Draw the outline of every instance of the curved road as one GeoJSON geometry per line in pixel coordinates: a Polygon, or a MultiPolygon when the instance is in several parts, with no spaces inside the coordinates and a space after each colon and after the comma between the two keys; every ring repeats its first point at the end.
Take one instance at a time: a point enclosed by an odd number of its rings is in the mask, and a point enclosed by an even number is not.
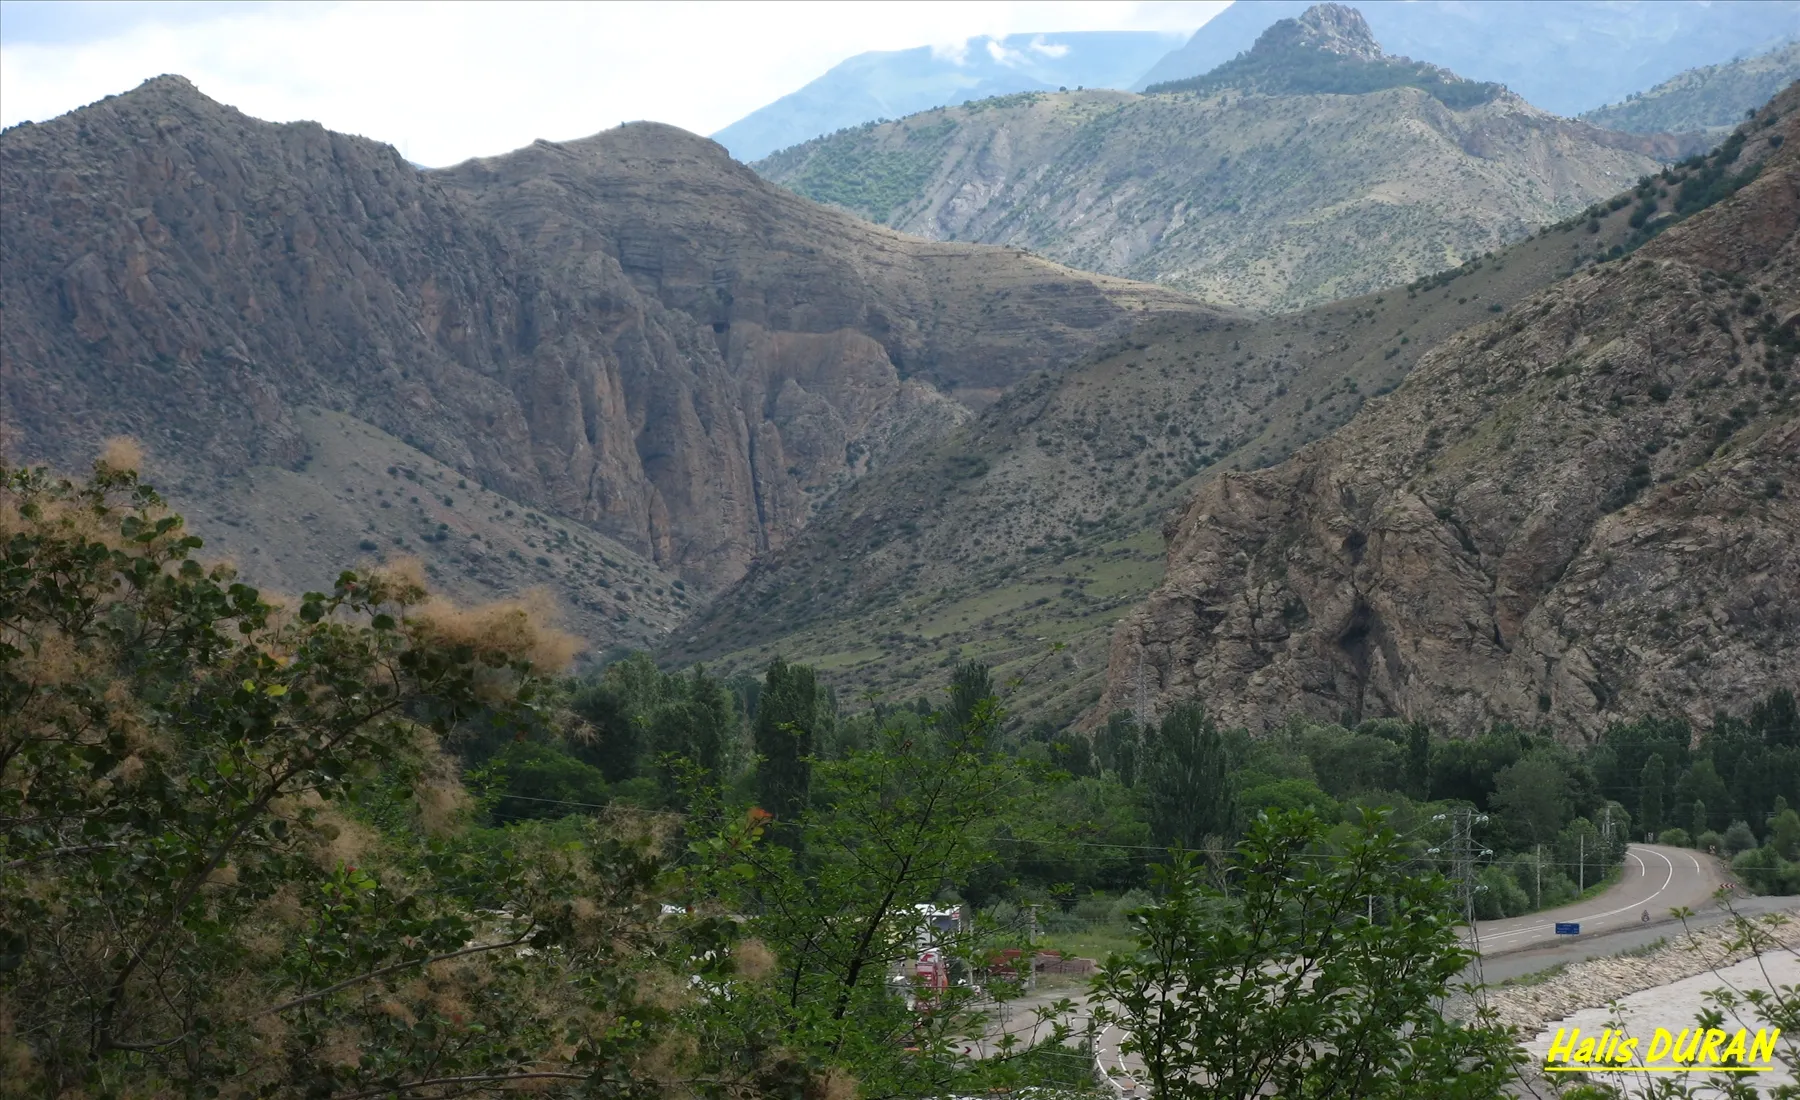
{"type": "Polygon", "coordinates": [[[1479,922],[1473,933],[1484,958],[1569,940],[1555,935],[1555,923],[1579,923],[1581,937],[1671,921],[1671,908],[1682,907],[1700,911],[1725,880],[1719,863],[1692,850],[1660,845],[1630,844],[1621,881],[1602,893],[1580,903],[1515,918],[1479,922]],[[1649,911],[1651,922],[1643,922],[1644,911],[1649,911]]]}

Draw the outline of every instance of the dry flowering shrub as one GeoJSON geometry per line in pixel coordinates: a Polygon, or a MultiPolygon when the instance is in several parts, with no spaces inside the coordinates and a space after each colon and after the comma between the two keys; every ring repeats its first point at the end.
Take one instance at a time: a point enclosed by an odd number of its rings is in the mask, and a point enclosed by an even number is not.
{"type": "Polygon", "coordinates": [[[196,560],[201,543],[138,477],[135,445],[111,443],[86,482],[0,466],[0,1070],[12,1088],[43,1095],[455,1096],[532,1087],[614,1096],[665,1095],[678,1087],[668,1024],[689,986],[666,971],[683,957],[658,919],[659,841],[591,822],[577,840],[471,833],[469,800],[438,738],[472,715],[494,722],[535,707],[541,678],[569,661],[575,641],[547,627],[541,598],[463,610],[430,595],[416,567],[340,573],[333,588],[278,605],[238,579],[230,566],[196,560]]]}

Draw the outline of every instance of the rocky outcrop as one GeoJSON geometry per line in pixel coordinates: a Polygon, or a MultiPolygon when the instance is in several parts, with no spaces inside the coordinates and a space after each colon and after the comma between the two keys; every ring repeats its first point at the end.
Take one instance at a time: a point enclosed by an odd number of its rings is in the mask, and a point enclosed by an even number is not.
{"type": "Polygon", "coordinates": [[[636,124],[561,146],[547,143],[439,173],[416,170],[390,147],[304,123],[272,126],[209,100],[181,77],[165,77],[45,124],[15,127],[0,138],[0,221],[7,253],[0,274],[0,398],[18,456],[79,464],[106,434],[138,434],[172,479],[203,495],[210,477],[256,465],[301,467],[309,455],[294,410],[314,406],[355,416],[491,490],[586,524],[706,590],[726,583],[804,523],[814,503],[891,452],[942,432],[1026,372],[1061,365],[1147,311],[1200,308],[1179,294],[1070,271],[1008,249],[932,244],[862,224],[768,186],[710,142],[667,126],[636,124]]]}
{"type": "Polygon", "coordinates": [[[1265,729],[1296,713],[1335,719],[1403,715],[1466,733],[1498,719],[1590,734],[1617,717],[1665,711],[1700,719],[1800,680],[1800,428],[1795,412],[1796,315],[1800,315],[1800,169],[1794,151],[1800,93],[1789,93],[1746,126],[1743,145],[1661,182],[1663,208],[1765,162],[1752,183],[1623,258],[1562,281],[1427,355],[1395,394],[1370,403],[1349,425],[1276,467],[1210,481],[1165,529],[1169,558],[1163,585],[1113,636],[1106,694],[1093,714],[1135,704],[1141,677],[1157,706],[1197,696],[1231,722],[1265,729]]]}
{"type": "Polygon", "coordinates": [[[1335,3],[1313,5],[1297,18],[1278,20],[1260,35],[1252,49],[1252,53],[1270,53],[1296,49],[1316,50],[1359,60],[1378,60],[1386,56],[1362,14],[1354,8],[1335,3]]]}

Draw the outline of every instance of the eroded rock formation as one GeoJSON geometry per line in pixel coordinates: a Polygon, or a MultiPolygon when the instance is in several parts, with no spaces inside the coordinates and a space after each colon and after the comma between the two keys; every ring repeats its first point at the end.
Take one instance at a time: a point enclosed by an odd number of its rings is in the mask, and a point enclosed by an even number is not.
{"type": "Polygon", "coordinates": [[[1553,285],[1426,356],[1405,383],[1334,434],[1271,468],[1209,482],[1169,525],[1166,581],[1115,634],[1100,714],[1135,705],[1141,680],[1156,705],[1198,696],[1229,720],[1264,729],[1290,714],[1419,717],[1465,733],[1497,719],[1590,734],[1614,718],[1661,710],[1703,718],[1800,679],[1800,429],[1793,392],[1800,294],[1800,170],[1794,151],[1800,94],[1791,91],[1747,126],[1748,139],[1724,170],[1738,174],[1768,155],[1753,183],[1623,258],[1553,285]]]}

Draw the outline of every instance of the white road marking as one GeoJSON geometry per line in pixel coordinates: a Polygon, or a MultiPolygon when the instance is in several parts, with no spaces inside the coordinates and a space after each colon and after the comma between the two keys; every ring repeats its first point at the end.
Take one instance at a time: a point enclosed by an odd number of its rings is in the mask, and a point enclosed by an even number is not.
{"type": "MultiPolygon", "coordinates": [[[[1595,921],[1637,908],[1648,908],[1650,903],[1668,889],[1673,880],[1674,862],[1662,853],[1646,848],[1646,852],[1662,860],[1668,866],[1665,881],[1651,896],[1622,907],[1601,913],[1576,915],[1575,921],[1586,920],[1595,921]]],[[[1490,941],[1543,932],[1545,928],[1554,926],[1555,920],[1523,928],[1489,934],[1482,939],[1490,941]]],[[[1626,852],[1629,859],[1635,860],[1648,878],[1650,870],[1635,850],[1626,852]]],[[[1700,874],[1699,864],[1694,860],[1696,875],[1700,874]]]]}

